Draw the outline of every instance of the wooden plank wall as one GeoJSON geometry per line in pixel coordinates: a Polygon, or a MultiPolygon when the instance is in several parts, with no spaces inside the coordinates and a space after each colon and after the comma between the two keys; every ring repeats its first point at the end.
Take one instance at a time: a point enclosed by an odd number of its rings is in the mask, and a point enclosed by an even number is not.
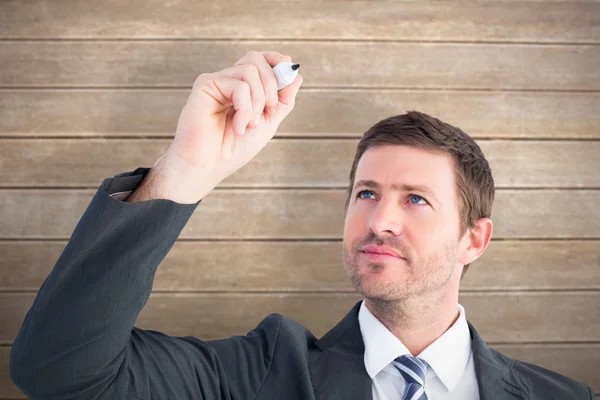
{"type": "Polygon", "coordinates": [[[600,3],[572,1],[411,2],[407,1],[185,1],[133,0],[126,2],[5,0],[0,3],[0,385],[0,399],[23,399],[8,377],[8,362],[12,341],[43,279],[50,271],[98,185],[107,177],[142,166],[151,166],[168,145],[194,79],[198,74],[227,67],[250,50],[273,49],[293,56],[301,65],[305,81],[295,110],[266,149],[246,167],[229,178],[203,202],[158,271],[154,291],[137,324],[172,334],[215,338],[244,333],[270,312],[281,312],[307,325],[319,336],[336,323],[358,299],[343,273],[341,254],[344,190],[355,146],[363,131],[380,119],[412,109],[424,111],[456,125],[475,137],[490,160],[498,188],[494,211],[495,237],[486,254],[469,269],[460,298],[469,318],[488,342],[506,354],[545,366],[591,385],[597,394],[600,390],[600,133],[600,3]]]}

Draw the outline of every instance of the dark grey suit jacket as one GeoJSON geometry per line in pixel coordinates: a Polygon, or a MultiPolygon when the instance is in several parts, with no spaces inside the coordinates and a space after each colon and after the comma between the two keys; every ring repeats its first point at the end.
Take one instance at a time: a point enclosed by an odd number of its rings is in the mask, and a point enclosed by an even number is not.
{"type": "MultiPolygon", "coordinates": [[[[135,189],[148,169],[140,169],[104,181],[77,226],[54,268],[42,285],[12,347],[10,371],[14,383],[32,399],[230,399],[343,400],[372,398],[371,380],[366,372],[363,359],[364,347],[358,323],[359,302],[338,325],[319,340],[304,327],[283,315],[271,314],[247,335],[212,341],[204,341],[191,337],[170,337],[158,332],[134,328],[134,322],[149,297],[156,269],[174,243],[198,204],[182,205],[166,200],[156,200],[139,203],[125,203],[110,197],[112,193],[135,189]]],[[[547,370],[510,359],[489,348],[470,325],[476,371],[482,400],[549,399],[594,399],[589,387],[547,370]]]]}

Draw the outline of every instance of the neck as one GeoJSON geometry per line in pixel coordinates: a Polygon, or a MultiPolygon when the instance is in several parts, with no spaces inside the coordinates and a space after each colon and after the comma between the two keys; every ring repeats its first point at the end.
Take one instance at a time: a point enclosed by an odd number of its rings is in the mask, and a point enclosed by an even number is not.
{"type": "Polygon", "coordinates": [[[413,356],[418,355],[452,326],[459,316],[458,303],[458,290],[451,293],[424,296],[393,301],[384,301],[377,299],[365,299],[365,304],[372,314],[377,318],[403,343],[413,356]]]}

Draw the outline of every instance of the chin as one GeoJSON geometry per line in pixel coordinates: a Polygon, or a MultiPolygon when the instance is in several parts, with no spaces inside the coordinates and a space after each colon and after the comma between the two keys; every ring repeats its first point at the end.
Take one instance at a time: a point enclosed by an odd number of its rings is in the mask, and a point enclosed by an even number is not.
{"type": "Polygon", "coordinates": [[[400,260],[394,260],[387,262],[364,262],[360,263],[356,266],[357,272],[362,278],[370,281],[385,285],[394,284],[401,284],[406,281],[410,280],[409,271],[405,262],[399,259],[400,260]]]}
{"type": "Polygon", "coordinates": [[[376,301],[391,302],[401,300],[407,297],[406,291],[401,287],[394,287],[378,285],[363,285],[358,291],[363,297],[372,301],[376,301]]]}
{"type": "Polygon", "coordinates": [[[406,285],[407,277],[402,274],[398,274],[399,270],[396,268],[379,264],[373,265],[361,266],[351,274],[348,275],[357,292],[366,298],[377,298],[383,300],[396,300],[404,297],[407,289],[406,285]]]}

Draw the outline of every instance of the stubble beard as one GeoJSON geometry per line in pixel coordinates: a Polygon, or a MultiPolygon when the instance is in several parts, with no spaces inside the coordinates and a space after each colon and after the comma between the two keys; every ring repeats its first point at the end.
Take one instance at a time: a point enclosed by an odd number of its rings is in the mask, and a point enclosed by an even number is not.
{"type": "MultiPolygon", "coordinates": [[[[397,309],[399,304],[403,304],[408,302],[420,304],[425,307],[427,303],[436,298],[439,293],[451,278],[457,259],[457,242],[447,242],[441,251],[437,252],[421,262],[415,262],[413,257],[408,256],[406,251],[400,252],[405,259],[403,268],[407,269],[404,279],[382,282],[366,276],[367,273],[378,273],[387,268],[398,268],[382,263],[369,263],[366,268],[359,268],[359,262],[361,244],[357,243],[349,250],[344,246],[343,253],[344,267],[351,282],[358,293],[383,309],[397,309]]],[[[397,246],[389,246],[397,249],[397,246]]]]}

